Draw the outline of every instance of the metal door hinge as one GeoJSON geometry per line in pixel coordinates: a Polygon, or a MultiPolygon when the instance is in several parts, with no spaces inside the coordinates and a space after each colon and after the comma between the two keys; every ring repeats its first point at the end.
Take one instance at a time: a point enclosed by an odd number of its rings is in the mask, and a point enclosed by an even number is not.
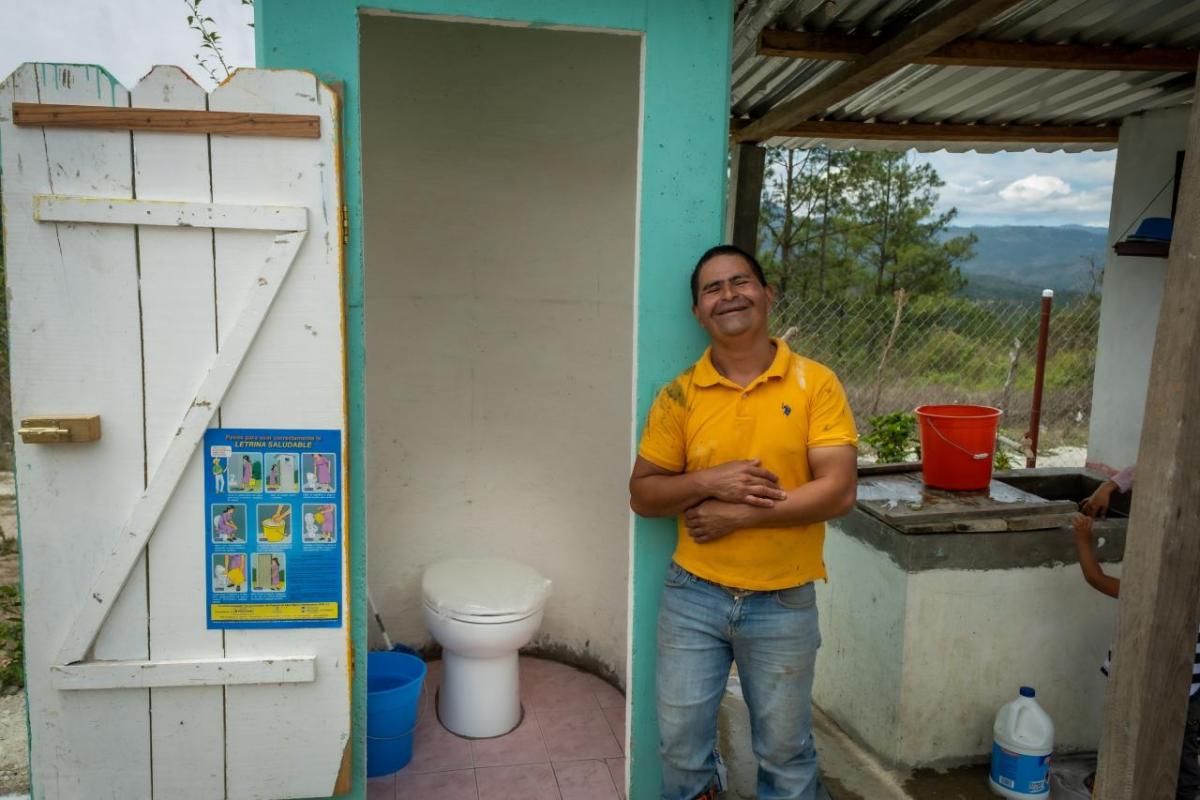
{"type": "Polygon", "coordinates": [[[48,416],[28,418],[23,418],[18,433],[23,443],[34,444],[59,443],[79,443],[96,441],[101,438],[100,415],[61,415],[53,417],[48,416]]]}
{"type": "Polygon", "coordinates": [[[350,230],[348,216],[348,209],[344,204],[341,210],[343,241],[344,246],[349,244],[350,230]]]}

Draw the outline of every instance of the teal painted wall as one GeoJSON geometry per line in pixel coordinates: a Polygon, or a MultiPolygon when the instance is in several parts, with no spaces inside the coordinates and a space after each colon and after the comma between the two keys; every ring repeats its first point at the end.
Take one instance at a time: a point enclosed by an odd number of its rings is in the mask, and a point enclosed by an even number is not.
{"type": "MultiPolygon", "coordinates": [[[[721,240],[724,217],[732,5],[725,0],[459,0],[381,0],[366,7],[397,12],[641,32],[644,36],[643,109],[635,389],[636,437],[656,390],[697,357],[705,342],[691,315],[687,282],[693,262],[704,249],[721,240]]],[[[346,254],[346,297],[350,427],[351,577],[353,641],[358,658],[353,690],[355,780],[352,797],[365,798],[365,741],[366,563],[367,531],[365,482],[354,477],[364,473],[364,378],[369,356],[365,348],[363,314],[362,207],[359,89],[358,0],[259,0],[255,3],[257,58],[260,67],[306,69],[343,86],[344,182],[351,234],[346,254]]],[[[674,521],[636,518],[631,557],[632,601],[630,695],[630,799],[656,798],[659,786],[658,735],[654,709],[655,631],[661,582],[674,545],[674,521]]]]}

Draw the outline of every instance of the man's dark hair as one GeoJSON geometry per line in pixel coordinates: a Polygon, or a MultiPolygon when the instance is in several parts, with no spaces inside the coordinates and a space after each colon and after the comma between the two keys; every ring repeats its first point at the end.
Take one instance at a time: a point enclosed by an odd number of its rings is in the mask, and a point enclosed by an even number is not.
{"type": "Polygon", "coordinates": [[[761,285],[767,286],[767,281],[761,266],[755,257],[738,246],[729,244],[723,244],[711,248],[702,255],[696,264],[691,276],[691,293],[694,307],[698,303],[699,281],[699,275],[702,268],[707,262],[716,257],[726,255],[738,256],[744,260],[751,268],[761,285]]]}

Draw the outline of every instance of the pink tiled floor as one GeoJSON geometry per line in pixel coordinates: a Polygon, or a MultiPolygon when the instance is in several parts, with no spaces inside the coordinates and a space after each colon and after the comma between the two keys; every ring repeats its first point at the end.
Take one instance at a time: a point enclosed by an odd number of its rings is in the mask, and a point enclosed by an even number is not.
{"type": "Polygon", "coordinates": [[[625,701],[623,695],[602,680],[568,666],[546,660],[521,657],[521,693],[525,716],[517,729],[499,738],[469,741],[448,732],[438,723],[432,702],[441,679],[441,661],[430,662],[426,686],[429,700],[415,731],[413,760],[397,774],[369,780],[368,800],[624,800],[624,747],[625,701]]]}

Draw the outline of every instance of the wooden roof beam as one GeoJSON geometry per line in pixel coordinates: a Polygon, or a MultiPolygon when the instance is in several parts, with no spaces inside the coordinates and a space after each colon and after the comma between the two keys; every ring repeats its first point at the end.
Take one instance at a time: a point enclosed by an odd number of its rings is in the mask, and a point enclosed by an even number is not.
{"type": "Polygon", "coordinates": [[[845,99],[953,40],[971,32],[987,21],[1024,0],[952,0],[947,4],[925,14],[905,26],[895,36],[880,39],[874,48],[857,61],[842,65],[825,78],[796,97],[775,107],[762,118],[740,130],[735,137],[740,141],[762,141],[793,124],[825,111],[832,105],[845,99]]]}
{"type": "MultiPolygon", "coordinates": [[[[1084,125],[1070,126],[1043,125],[890,123],[847,121],[803,121],[773,133],[774,138],[819,138],[828,139],[933,142],[990,142],[1044,144],[1069,143],[1112,144],[1118,141],[1119,127],[1112,125],[1088,126],[1084,125]]],[[[730,122],[736,139],[738,129],[746,126],[748,121],[735,119],[730,122]]]]}
{"type": "MultiPolygon", "coordinates": [[[[915,59],[910,63],[955,66],[1093,70],[1195,72],[1200,51],[1186,48],[1173,48],[1001,42],[976,39],[957,39],[915,59]]],[[[759,36],[758,53],[762,55],[799,59],[859,61],[879,44],[878,38],[870,36],[835,35],[764,29],[759,36]]]]}

